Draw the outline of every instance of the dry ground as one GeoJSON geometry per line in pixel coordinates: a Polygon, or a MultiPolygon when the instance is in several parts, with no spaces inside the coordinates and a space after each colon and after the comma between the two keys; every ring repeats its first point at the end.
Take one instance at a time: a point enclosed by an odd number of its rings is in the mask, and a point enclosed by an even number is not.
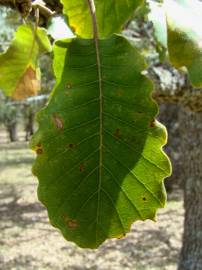
{"type": "Polygon", "coordinates": [[[182,197],[180,192],[176,191],[170,198],[166,208],[159,211],[157,224],[150,221],[142,222],[138,222],[133,225],[132,230],[124,239],[107,241],[96,251],[78,248],[75,244],[65,241],[57,230],[51,227],[47,218],[46,211],[38,201],[36,195],[37,179],[32,176],[30,171],[32,162],[34,157],[32,152],[27,149],[27,145],[21,142],[9,144],[0,142],[0,270],[7,270],[84,270],[88,269],[97,270],[175,270],[180,248],[183,222],[183,216],[182,197]]]}

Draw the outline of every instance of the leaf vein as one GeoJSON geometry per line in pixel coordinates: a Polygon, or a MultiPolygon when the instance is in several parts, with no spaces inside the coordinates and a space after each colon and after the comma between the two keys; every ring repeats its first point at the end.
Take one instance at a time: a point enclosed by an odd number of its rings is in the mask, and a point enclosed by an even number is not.
{"type": "Polygon", "coordinates": [[[133,203],[129,196],[126,192],[118,182],[116,179],[116,178],[112,172],[109,168],[103,165],[104,169],[111,175],[113,180],[116,184],[121,190],[124,195],[135,210],[138,214],[139,216],[142,220],[144,219],[141,214],[136,205],[134,204],[136,203],[133,203]]]}
{"type": "Polygon", "coordinates": [[[84,163],[86,161],[97,152],[99,151],[99,148],[98,148],[92,152],[88,155],[82,160],[75,165],[71,169],[66,171],[64,174],[60,175],[60,177],[55,179],[49,183],[49,185],[46,191],[48,191],[50,187],[54,184],[56,180],[58,181],[65,176],[66,176],[77,168],[78,168],[80,164],[84,163]]]}
{"type": "Polygon", "coordinates": [[[118,212],[118,211],[114,203],[114,202],[111,197],[105,189],[101,188],[102,192],[103,191],[110,201],[115,211],[117,216],[123,232],[125,236],[125,234],[126,234],[124,226],[119,213],[118,212]]]}
{"type": "MultiPolygon", "coordinates": [[[[64,132],[65,133],[76,129],[79,128],[86,126],[89,124],[93,123],[99,120],[99,117],[96,117],[95,119],[87,121],[79,125],[74,126],[69,128],[66,128],[63,130],[64,132]]],[[[58,133],[57,135],[53,136],[46,137],[46,140],[51,140],[57,137],[58,137],[58,133]]]]}
{"type": "MultiPolygon", "coordinates": [[[[98,170],[98,166],[97,166],[91,170],[89,174],[88,172],[88,175],[84,177],[76,187],[71,193],[69,197],[65,198],[65,200],[58,206],[57,211],[55,215],[57,215],[57,214],[66,202],[71,200],[72,196],[76,193],[74,192],[78,192],[79,189],[84,182],[96,171],[97,168],[98,170]]],[[[78,217],[78,214],[77,215],[78,217]]]]}
{"type": "Polygon", "coordinates": [[[118,162],[119,162],[119,164],[129,172],[134,179],[136,179],[136,181],[140,183],[152,196],[158,203],[159,204],[162,206],[164,205],[161,202],[151,190],[136,176],[131,170],[118,159],[114,156],[111,150],[109,150],[109,147],[105,147],[106,151],[118,162]]]}
{"type": "MultiPolygon", "coordinates": [[[[141,153],[142,158],[149,162],[151,164],[156,167],[164,173],[167,174],[165,170],[164,170],[159,166],[153,162],[151,161],[147,158],[141,153]]],[[[131,148],[131,150],[136,151],[137,151],[132,145],[127,143],[120,138],[119,137],[119,142],[123,144],[129,148],[131,148]]],[[[117,140],[116,136],[115,136],[110,132],[105,129],[104,130],[104,131],[115,139],[117,140]]]]}
{"type": "MultiPolygon", "coordinates": [[[[99,135],[98,131],[97,133],[95,133],[89,136],[82,140],[78,143],[76,144],[76,148],[77,147],[83,143],[94,137],[99,135]]],[[[65,149],[64,151],[60,151],[54,154],[53,159],[55,159],[55,158],[60,156],[62,154],[67,153],[73,150],[71,149],[65,149]]],[[[48,162],[52,161],[52,158],[51,158],[47,160],[50,161],[48,162]]]]}
{"type": "MultiPolygon", "coordinates": [[[[134,126],[129,122],[124,120],[116,117],[115,116],[108,113],[103,113],[105,116],[117,121],[124,123],[125,125],[134,129],[136,129],[138,128],[134,126]]],[[[139,130],[141,131],[145,130],[144,129],[141,129],[143,130],[139,130]]],[[[145,131],[146,130],[147,130],[146,128],[145,131]]]]}

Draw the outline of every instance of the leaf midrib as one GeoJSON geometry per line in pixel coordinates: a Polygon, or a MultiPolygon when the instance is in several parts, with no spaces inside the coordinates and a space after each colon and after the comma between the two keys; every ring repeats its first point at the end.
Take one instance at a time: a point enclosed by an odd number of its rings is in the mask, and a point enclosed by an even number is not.
{"type": "Polygon", "coordinates": [[[103,84],[102,79],[101,60],[100,55],[99,40],[98,27],[96,15],[95,5],[94,0],[88,0],[89,7],[92,19],[94,38],[95,46],[96,58],[98,75],[99,95],[99,120],[100,118],[99,133],[100,137],[99,142],[99,174],[98,191],[97,189],[98,195],[97,207],[96,224],[96,241],[97,243],[98,234],[97,236],[98,230],[97,228],[99,219],[100,199],[101,188],[102,176],[103,156],[103,84]]]}
{"type": "Polygon", "coordinates": [[[100,121],[99,132],[100,136],[99,145],[99,176],[98,195],[97,209],[96,228],[96,243],[97,241],[97,234],[98,230],[97,227],[99,219],[100,197],[101,189],[102,175],[103,157],[103,87],[102,76],[101,63],[99,45],[99,40],[98,35],[95,35],[94,39],[95,41],[96,52],[97,66],[98,73],[99,91],[99,115],[100,121]]]}

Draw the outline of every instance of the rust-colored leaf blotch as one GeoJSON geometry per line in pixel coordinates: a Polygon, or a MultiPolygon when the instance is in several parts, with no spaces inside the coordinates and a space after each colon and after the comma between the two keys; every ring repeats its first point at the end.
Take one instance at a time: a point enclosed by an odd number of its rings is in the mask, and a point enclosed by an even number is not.
{"type": "Polygon", "coordinates": [[[85,167],[82,163],[79,167],[80,172],[83,172],[85,169],[85,167]]]}
{"type": "Polygon", "coordinates": [[[156,124],[155,119],[152,119],[152,120],[149,125],[149,127],[153,128],[153,126],[154,128],[156,124]]]}
{"type": "Polygon", "coordinates": [[[56,113],[54,114],[53,115],[53,121],[57,129],[63,129],[64,128],[64,124],[63,121],[60,116],[56,113]]]}
{"type": "Polygon", "coordinates": [[[115,139],[119,139],[121,135],[121,131],[120,128],[117,128],[115,131],[114,136],[117,138],[115,139]]]}
{"type": "Polygon", "coordinates": [[[68,145],[68,148],[72,150],[73,149],[75,148],[75,144],[71,143],[68,145]]]}
{"type": "Polygon", "coordinates": [[[34,149],[37,155],[39,155],[43,154],[43,150],[42,145],[41,143],[38,143],[35,148],[36,149],[34,149]]]}
{"type": "Polygon", "coordinates": [[[74,229],[78,228],[79,225],[78,224],[76,220],[75,219],[71,219],[66,215],[64,215],[63,218],[67,225],[70,229],[74,229]]]}
{"type": "Polygon", "coordinates": [[[66,87],[69,89],[73,88],[72,87],[72,84],[71,83],[67,83],[66,87]]]}

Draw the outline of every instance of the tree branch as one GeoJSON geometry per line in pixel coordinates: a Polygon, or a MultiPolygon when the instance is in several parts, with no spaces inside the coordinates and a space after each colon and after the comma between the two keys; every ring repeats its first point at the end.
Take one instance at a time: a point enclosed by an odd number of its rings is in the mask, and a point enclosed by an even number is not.
{"type": "Polygon", "coordinates": [[[160,104],[180,104],[194,112],[202,112],[202,89],[194,89],[189,82],[188,77],[171,67],[168,70],[168,67],[159,66],[157,67],[151,67],[148,71],[148,77],[154,82],[155,88],[153,94],[153,98],[160,104]]]}
{"type": "Polygon", "coordinates": [[[40,0],[36,0],[33,2],[30,0],[0,0],[0,5],[2,6],[9,7],[13,9],[17,9],[21,14],[22,17],[24,18],[28,16],[32,9],[33,8],[34,9],[38,8],[41,15],[47,19],[47,20],[55,14],[55,11],[61,11],[62,7],[60,3],[57,1],[50,1],[48,0],[44,1],[40,0]],[[52,8],[54,8],[54,11],[52,11],[52,8]],[[50,9],[49,7],[50,5],[50,9]]]}
{"type": "Polygon", "coordinates": [[[36,0],[32,3],[32,7],[35,9],[38,8],[41,15],[43,16],[47,19],[48,19],[54,15],[55,13],[56,12],[51,10],[43,4],[42,1],[38,0],[36,0]]]}

